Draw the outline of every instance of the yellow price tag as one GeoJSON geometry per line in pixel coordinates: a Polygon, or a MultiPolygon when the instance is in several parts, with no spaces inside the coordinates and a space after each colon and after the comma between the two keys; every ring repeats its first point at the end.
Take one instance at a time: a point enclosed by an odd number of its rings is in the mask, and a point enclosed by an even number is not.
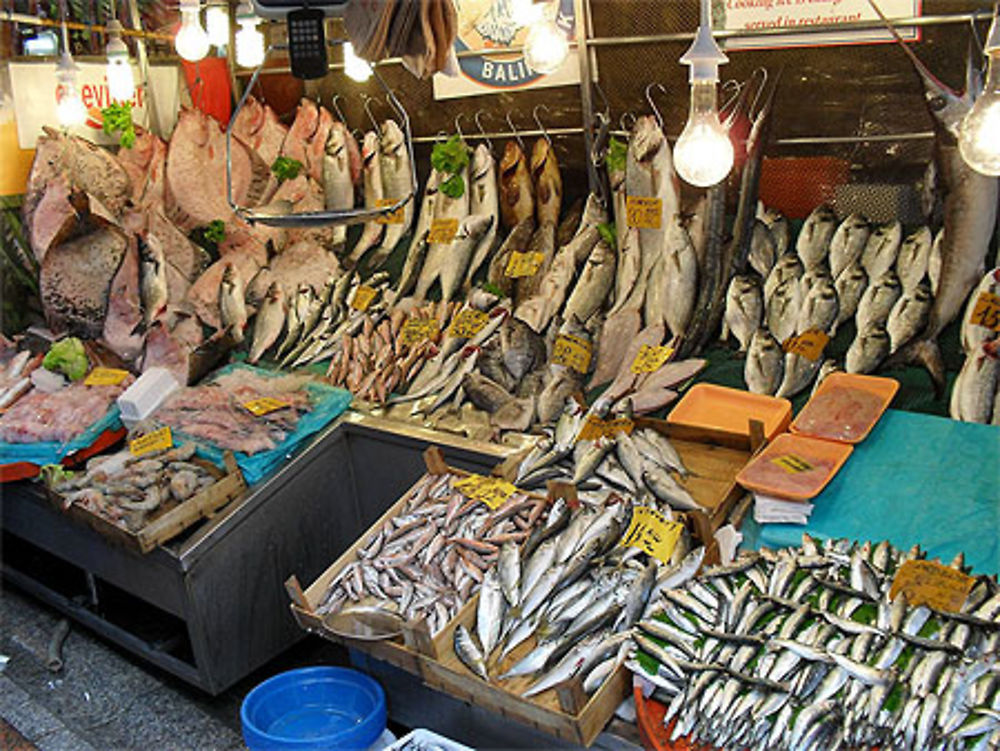
{"type": "Polygon", "coordinates": [[[790,474],[796,474],[812,470],[813,466],[803,459],[793,454],[787,454],[770,460],[776,465],[780,467],[790,474]]]}
{"type": "Polygon", "coordinates": [[[375,298],[378,293],[377,289],[367,285],[361,284],[357,289],[351,301],[351,307],[356,310],[363,312],[367,310],[375,298]]]}
{"type": "Polygon", "coordinates": [[[674,349],[668,345],[656,346],[643,345],[632,363],[630,367],[631,372],[635,374],[651,373],[657,370],[665,364],[673,354],[674,349]]]}
{"type": "Polygon", "coordinates": [[[1000,331],[1000,296],[989,292],[983,291],[978,297],[968,322],[995,331],[1000,331]]]}
{"type": "Polygon", "coordinates": [[[458,219],[453,218],[449,219],[434,219],[432,221],[427,240],[428,244],[442,244],[452,242],[457,234],[459,225],[458,219]]]}
{"type": "Polygon", "coordinates": [[[451,336],[461,338],[470,338],[476,335],[486,326],[489,321],[489,315],[469,307],[460,311],[451,322],[447,332],[451,336]]]}
{"type": "Polygon", "coordinates": [[[956,612],[961,609],[974,583],[974,579],[958,570],[935,562],[923,560],[911,560],[903,563],[895,575],[890,590],[890,599],[894,600],[900,594],[905,595],[909,606],[913,607],[926,604],[936,609],[948,612],[956,612]]]}
{"type": "Polygon", "coordinates": [[[412,346],[426,340],[434,339],[437,335],[439,330],[438,320],[431,318],[411,318],[404,324],[400,334],[402,343],[406,345],[412,346]]]}
{"type": "Polygon", "coordinates": [[[127,378],[129,374],[126,370],[101,367],[96,367],[87,376],[84,381],[84,385],[91,386],[100,386],[117,385],[127,378]]]}
{"type": "Polygon", "coordinates": [[[152,452],[168,449],[173,446],[173,441],[170,427],[163,427],[132,440],[129,444],[129,451],[134,456],[139,457],[152,452]]]}
{"type": "MultiPolygon", "coordinates": [[[[404,214],[405,206],[402,206],[394,211],[380,216],[376,219],[376,223],[385,225],[392,224],[403,224],[405,220],[404,214]]],[[[399,199],[387,198],[376,199],[376,208],[386,208],[395,205],[399,199]]]]}
{"type": "Polygon", "coordinates": [[[627,225],[634,228],[653,229],[659,230],[662,225],[663,202],[660,198],[628,196],[626,200],[626,209],[627,225]]]}
{"type": "Polygon", "coordinates": [[[583,374],[588,372],[592,354],[592,346],[590,342],[571,334],[558,334],[553,345],[552,358],[553,363],[565,366],[583,374]]]}
{"type": "Polygon", "coordinates": [[[471,500],[481,501],[493,511],[504,505],[517,490],[514,485],[498,477],[489,477],[473,474],[454,483],[454,488],[471,500]]]}
{"type": "Polygon", "coordinates": [[[505,271],[505,277],[514,278],[532,277],[538,272],[544,260],[545,255],[541,252],[523,252],[513,251],[510,256],[505,271]]]}
{"type": "Polygon", "coordinates": [[[794,353],[813,361],[819,360],[830,338],[825,332],[818,330],[810,330],[799,335],[791,337],[784,342],[783,348],[786,353],[794,353]]]}
{"type": "Polygon", "coordinates": [[[585,440],[595,440],[602,437],[614,438],[617,433],[623,432],[630,435],[634,429],[634,422],[625,416],[608,420],[589,414],[576,437],[577,442],[585,440]]]}
{"type": "Polygon", "coordinates": [[[291,406],[290,402],[283,401],[269,397],[263,397],[245,402],[242,406],[256,416],[262,416],[277,410],[286,408],[291,406]]]}
{"type": "Polygon", "coordinates": [[[668,564],[683,527],[682,523],[669,521],[658,510],[648,507],[641,506],[633,508],[631,523],[620,543],[622,547],[636,547],[662,562],[668,564]]]}

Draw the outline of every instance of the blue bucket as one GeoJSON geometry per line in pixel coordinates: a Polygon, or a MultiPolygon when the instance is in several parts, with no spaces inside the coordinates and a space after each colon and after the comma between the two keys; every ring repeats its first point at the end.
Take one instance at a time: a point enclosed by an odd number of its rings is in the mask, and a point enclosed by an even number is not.
{"type": "Polygon", "coordinates": [[[324,751],[330,749],[358,750],[367,749],[380,737],[386,726],[386,699],[382,687],[369,676],[351,669],[324,666],[299,669],[279,674],[259,684],[244,699],[240,712],[244,740],[251,751],[324,751]]]}

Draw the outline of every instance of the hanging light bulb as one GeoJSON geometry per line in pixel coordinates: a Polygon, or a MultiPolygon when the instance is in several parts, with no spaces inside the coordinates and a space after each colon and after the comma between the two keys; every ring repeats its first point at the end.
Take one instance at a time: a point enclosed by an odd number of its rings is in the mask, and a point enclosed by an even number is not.
{"type": "Polygon", "coordinates": [[[236,18],[239,28],[235,37],[235,57],[237,65],[248,68],[256,68],[263,63],[265,56],[265,41],[264,36],[257,28],[260,19],[256,16],[250,4],[244,2],[237,7],[236,18]]]}
{"type": "Polygon", "coordinates": [[[121,37],[122,25],[114,18],[107,26],[108,36],[108,43],[106,49],[108,60],[106,74],[110,95],[112,99],[120,102],[132,100],[135,88],[133,71],[129,58],[129,51],[121,37]]]}
{"type": "Polygon", "coordinates": [[[175,47],[179,56],[188,61],[195,62],[204,58],[209,52],[210,44],[208,36],[201,25],[198,0],[180,0],[181,25],[175,37],[175,47]]]}
{"type": "Polygon", "coordinates": [[[550,74],[558,70],[565,60],[569,51],[569,43],[566,35],[555,21],[542,19],[532,25],[525,41],[524,58],[526,66],[536,73],[550,74]]]}
{"type": "Polygon", "coordinates": [[[353,80],[360,83],[368,80],[372,74],[372,70],[370,64],[356,55],[354,51],[353,46],[350,42],[343,43],[344,65],[345,74],[353,80]]]}
{"type": "Polygon", "coordinates": [[[717,107],[718,66],[729,61],[712,36],[708,0],[701,0],[701,23],[694,42],[679,61],[690,67],[691,96],[689,116],[684,129],[674,148],[674,164],[679,176],[687,182],[698,187],[707,187],[717,184],[729,174],[734,160],[734,150],[727,131],[720,122],[717,107]]]}
{"type": "Polygon", "coordinates": [[[971,110],[962,121],[959,131],[959,150],[966,163],[976,171],[989,176],[1000,176],[1000,99],[1000,25],[995,11],[993,20],[984,50],[989,57],[987,74],[984,88],[971,110]]]}
{"type": "Polygon", "coordinates": [[[77,81],[77,66],[67,48],[63,52],[57,65],[56,110],[58,122],[64,127],[69,127],[83,124],[86,119],[87,112],[81,97],[77,81]]]}
{"type": "Polygon", "coordinates": [[[229,17],[228,8],[225,4],[218,2],[213,2],[206,7],[206,24],[207,34],[210,44],[219,47],[223,47],[229,44],[229,17]]]}

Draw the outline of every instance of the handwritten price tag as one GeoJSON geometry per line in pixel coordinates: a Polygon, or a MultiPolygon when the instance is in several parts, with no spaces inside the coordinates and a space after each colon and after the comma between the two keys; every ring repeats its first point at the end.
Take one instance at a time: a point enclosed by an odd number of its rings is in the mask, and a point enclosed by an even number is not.
{"type": "Polygon", "coordinates": [[[799,335],[791,337],[784,342],[783,348],[786,353],[793,353],[802,356],[814,362],[820,358],[830,338],[825,332],[817,330],[811,330],[799,335]]]}
{"type": "Polygon", "coordinates": [[[591,343],[579,337],[568,334],[561,334],[556,337],[553,347],[552,360],[555,364],[563,365],[583,374],[588,372],[592,354],[592,347],[591,343]]]}
{"type": "Polygon", "coordinates": [[[636,374],[649,373],[656,371],[668,361],[674,352],[673,348],[665,345],[661,346],[655,346],[643,345],[630,367],[632,373],[636,374]]]}
{"type": "Polygon", "coordinates": [[[412,346],[424,341],[433,339],[437,336],[439,329],[438,320],[431,318],[411,318],[404,324],[400,334],[402,343],[406,345],[412,346]]]}
{"type": "Polygon", "coordinates": [[[622,432],[630,435],[634,429],[634,423],[631,419],[624,417],[606,420],[591,414],[587,417],[576,438],[577,442],[585,440],[595,440],[601,437],[614,438],[617,433],[622,432]]]}
{"type": "Polygon", "coordinates": [[[658,511],[649,507],[640,506],[633,509],[631,522],[620,544],[624,547],[636,547],[664,563],[668,564],[684,525],[669,521],[658,511]]]}
{"type": "Polygon", "coordinates": [[[790,474],[796,474],[805,472],[813,469],[813,466],[800,457],[792,454],[786,454],[771,460],[773,464],[777,465],[790,474]]]}
{"type": "Polygon", "coordinates": [[[283,401],[269,397],[263,397],[245,402],[242,406],[256,416],[262,416],[277,410],[292,406],[289,402],[283,401]]]}
{"type": "Polygon", "coordinates": [[[173,441],[170,427],[163,427],[132,440],[129,444],[129,451],[134,456],[139,457],[152,452],[168,449],[173,446],[173,441]]]}
{"type": "Polygon", "coordinates": [[[974,579],[955,569],[930,561],[913,560],[903,563],[895,576],[890,589],[890,599],[894,600],[900,594],[904,594],[910,607],[926,604],[936,609],[948,612],[956,612],[960,610],[974,583],[974,579]]]}
{"type": "Polygon", "coordinates": [[[481,501],[493,511],[504,505],[517,490],[515,486],[501,478],[473,474],[468,477],[454,483],[454,488],[471,500],[481,501]]]}
{"type": "Polygon", "coordinates": [[[471,308],[467,308],[459,312],[452,321],[448,329],[447,333],[451,336],[459,338],[470,338],[476,335],[486,326],[489,321],[489,315],[480,311],[471,308]]]}
{"type": "Polygon", "coordinates": [[[626,202],[626,209],[627,225],[634,228],[655,229],[660,229],[662,224],[662,199],[647,197],[628,196],[626,202]]]}
{"type": "Polygon", "coordinates": [[[540,252],[523,252],[513,251],[510,256],[505,271],[505,276],[511,278],[533,277],[538,271],[544,260],[544,254],[540,252]]]}
{"type": "Polygon", "coordinates": [[[982,292],[978,297],[971,315],[968,322],[980,326],[996,331],[1000,331],[1000,295],[993,294],[989,292],[982,292]]]}
{"type": "Polygon", "coordinates": [[[84,385],[91,386],[101,386],[118,385],[129,375],[128,371],[117,369],[99,367],[95,367],[84,381],[84,385]]]}
{"type": "MultiPolygon", "coordinates": [[[[376,220],[377,223],[386,225],[391,224],[403,224],[405,220],[404,214],[405,205],[391,212],[379,216],[376,220]]],[[[376,199],[376,208],[387,208],[393,206],[399,199],[387,198],[376,199]]]]}
{"type": "Polygon", "coordinates": [[[360,285],[357,289],[351,301],[351,307],[356,310],[363,312],[367,310],[379,292],[377,289],[367,285],[360,285]]]}
{"type": "Polygon", "coordinates": [[[459,223],[458,219],[435,219],[432,221],[427,240],[428,244],[442,244],[452,242],[456,236],[458,231],[459,223]]]}

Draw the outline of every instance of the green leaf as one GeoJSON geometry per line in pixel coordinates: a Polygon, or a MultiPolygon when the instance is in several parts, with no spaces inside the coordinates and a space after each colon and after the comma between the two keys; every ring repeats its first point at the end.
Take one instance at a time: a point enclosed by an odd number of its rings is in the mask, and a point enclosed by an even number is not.
{"type": "Polygon", "coordinates": [[[609,172],[623,172],[626,170],[627,158],[627,143],[613,136],[610,140],[606,157],[606,164],[609,172]]]}
{"type": "Polygon", "coordinates": [[[205,234],[205,238],[218,244],[224,241],[226,237],[225,225],[222,220],[217,219],[210,222],[206,229],[205,234]]]}
{"type": "Polygon", "coordinates": [[[614,222],[599,224],[597,228],[601,239],[613,250],[617,250],[617,239],[616,226],[614,222]]]}
{"type": "Polygon", "coordinates": [[[506,298],[507,296],[505,292],[501,288],[494,284],[487,281],[484,281],[481,285],[481,289],[489,293],[497,296],[501,298],[506,298]]]}
{"type": "Polygon", "coordinates": [[[41,467],[39,475],[40,478],[48,488],[51,488],[73,478],[76,473],[66,469],[61,464],[46,464],[41,467]]]}
{"type": "Polygon", "coordinates": [[[458,135],[454,135],[444,142],[435,144],[432,150],[431,161],[432,167],[440,172],[453,175],[464,169],[469,164],[469,152],[467,147],[458,135]]]}
{"type": "Polygon", "coordinates": [[[82,342],[77,337],[66,337],[52,344],[42,363],[43,367],[51,371],[63,373],[70,379],[75,381],[83,378],[86,374],[89,364],[82,342]]]}
{"type": "Polygon", "coordinates": [[[278,156],[271,166],[271,171],[277,178],[280,183],[298,176],[303,167],[302,162],[293,158],[282,156],[278,156]]]}
{"type": "Polygon", "coordinates": [[[441,184],[439,189],[442,193],[451,198],[459,198],[465,193],[465,184],[463,179],[459,174],[454,174],[441,184]]]}
{"type": "Polygon", "coordinates": [[[204,249],[214,258],[218,258],[219,254],[219,245],[226,239],[226,231],[224,221],[216,219],[210,222],[209,224],[197,227],[190,232],[188,236],[190,240],[204,249]]]}
{"type": "Polygon", "coordinates": [[[124,148],[130,148],[134,145],[136,138],[132,116],[132,107],[130,102],[122,102],[120,103],[113,103],[101,110],[102,118],[102,129],[107,134],[119,133],[119,145],[124,148]]]}

